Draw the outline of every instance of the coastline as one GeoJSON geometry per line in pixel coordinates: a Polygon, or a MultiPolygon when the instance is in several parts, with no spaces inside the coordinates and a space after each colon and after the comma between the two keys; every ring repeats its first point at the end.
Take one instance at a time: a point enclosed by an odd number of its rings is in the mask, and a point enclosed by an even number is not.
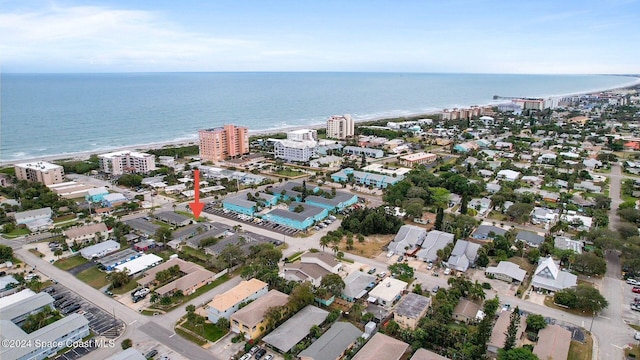
{"type": "MultiPolygon", "coordinates": [[[[109,149],[100,149],[83,151],[70,153],[58,154],[28,158],[11,160],[0,160],[0,167],[6,167],[14,164],[35,161],[78,160],[86,160],[92,155],[100,153],[105,153],[119,151],[145,151],[163,148],[169,146],[180,146],[199,145],[199,139],[189,139],[173,140],[143,144],[138,144],[127,146],[120,146],[109,149]]],[[[550,99],[599,93],[606,91],[619,90],[632,88],[640,85],[640,77],[629,75],[623,76],[632,79],[629,83],[603,89],[597,89],[572,93],[547,96],[536,96],[540,98],[550,99]]],[[[431,111],[393,115],[378,116],[358,119],[354,119],[355,124],[368,122],[381,121],[402,118],[420,117],[423,116],[428,117],[442,112],[445,108],[439,108],[431,111]]],[[[291,126],[275,129],[249,130],[250,136],[275,134],[300,129],[322,129],[326,124],[318,123],[319,124],[307,125],[291,126]]],[[[483,104],[463,105],[456,106],[459,108],[464,108],[472,106],[494,106],[500,104],[508,103],[511,101],[489,101],[483,104]]]]}

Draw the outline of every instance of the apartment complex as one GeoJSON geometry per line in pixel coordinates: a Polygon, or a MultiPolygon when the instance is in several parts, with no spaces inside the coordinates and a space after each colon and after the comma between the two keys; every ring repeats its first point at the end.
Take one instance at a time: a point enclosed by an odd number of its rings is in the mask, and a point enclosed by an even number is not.
{"type": "Polygon", "coordinates": [[[43,183],[44,185],[48,185],[60,183],[64,182],[64,170],[62,166],[46,162],[35,162],[29,163],[16,164],[14,167],[16,176],[18,180],[26,180],[26,181],[43,183]]]}
{"type": "Polygon", "coordinates": [[[221,127],[209,129],[204,129],[199,131],[200,149],[199,153],[202,161],[222,161],[226,159],[240,156],[249,153],[249,133],[247,127],[241,127],[230,124],[221,127]]]}
{"type": "Polygon", "coordinates": [[[354,136],[354,121],[350,115],[347,114],[342,116],[332,116],[328,119],[327,124],[327,128],[326,132],[327,138],[342,139],[346,139],[350,138],[354,136]]]}
{"type": "Polygon", "coordinates": [[[118,176],[127,173],[147,173],[156,169],[155,162],[155,156],[151,154],[131,151],[120,151],[98,155],[100,171],[109,174],[118,176]]]}
{"type": "Polygon", "coordinates": [[[297,141],[291,140],[285,140],[269,139],[274,141],[274,156],[277,158],[283,159],[287,161],[308,162],[316,153],[316,148],[317,142],[312,140],[297,141]]]}

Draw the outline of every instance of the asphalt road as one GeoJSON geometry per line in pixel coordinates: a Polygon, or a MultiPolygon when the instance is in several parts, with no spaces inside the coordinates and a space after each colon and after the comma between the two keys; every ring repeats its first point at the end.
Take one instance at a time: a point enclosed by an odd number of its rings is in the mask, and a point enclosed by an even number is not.
{"type": "Polygon", "coordinates": [[[621,198],[621,179],[625,178],[622,174],[620,164],[616,164],[611,166],[611,173],[608,175],[610,180],[609,187],[609,195],[611,199],[611,206],[609,212],[609,228],[615,230],[621,222],[617,215],[617,210],[620,204],[623,202],[621,198]]]}

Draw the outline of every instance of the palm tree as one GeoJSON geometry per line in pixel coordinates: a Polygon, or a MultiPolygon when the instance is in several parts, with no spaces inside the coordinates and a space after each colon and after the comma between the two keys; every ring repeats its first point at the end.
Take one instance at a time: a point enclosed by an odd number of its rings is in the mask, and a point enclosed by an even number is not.
{"type": "Polygon", "coordinates": [[[330,241],[329,237],[325,235],[326,236],[321,237],[320,241],[319,242],[323,252],[324,252],[325,247],[327,247],[329,245],[330,241]]]}
{"type": "Polygon", "coordinates": [[[339,246],[336,244],[335,243],[332,247],[332,249],[336,255],[337,255],[337,254],[339,250],[339,246]]]}

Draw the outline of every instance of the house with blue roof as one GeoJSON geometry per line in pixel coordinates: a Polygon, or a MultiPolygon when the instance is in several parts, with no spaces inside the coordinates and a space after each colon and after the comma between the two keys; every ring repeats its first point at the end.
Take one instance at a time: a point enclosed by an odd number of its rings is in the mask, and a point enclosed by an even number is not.
{"type": "Polygon", "coordinates": [[[247,200],[246,195],[237,196],[224,199],[222,203],[224,209],[251,216],[253,216],[257,210],[257,203],[253,201],[247,200]]]}
{"type": "Polygon", "coordinates": [[[274,209],[263,216],[263,219],[279,224],[300,230],[304,230],[314,225],[314,223],[324,220],[329,214],[326,208],[315,206],[298,202],[292,202],[288,210],[280,209],[274,209]],[[301,206],[303,210],[300,212],[293,211],[299,206],[301,206]]]}
{"type": "Polygon", "coordinates": [[[278,196],[277,196],[262,192],[261,191],[256,199],[256,200],[264,204],[265,207],[271,206],[275,206],[277,204],[278,200],[278,196]]]}
{"type": "Polygon", "coordinates": [[[305,203],[315,206],[324,208],[330,211],[340,211],[358,202],[358,197],[357,195],[344,192],[337,192],[333,198],[327,198],[319,196],[311,195],[313,196],[306,196],[305,203]]]}
{"type": "Polygon", "coordinates": [[[345,168],[331,175],[333,181],[340,183],[349,181],[350,175],[352,175],[355,182],[361,185],[369,186],[370,185],[379,188],[386,188],[404,179],[403,175],[392,176],[367,172],[357,171],[352,168],[345,168]]]}
{"type": "Polygon", "coordinates": [[[95,202],[102,202],[104,197],[104,196],[109,194],[108,190],[104,187],[98,187],[100,188],[95,188],[87,190],[87,196],[86,194],[85,199],[86,201],[95,202]]]}

